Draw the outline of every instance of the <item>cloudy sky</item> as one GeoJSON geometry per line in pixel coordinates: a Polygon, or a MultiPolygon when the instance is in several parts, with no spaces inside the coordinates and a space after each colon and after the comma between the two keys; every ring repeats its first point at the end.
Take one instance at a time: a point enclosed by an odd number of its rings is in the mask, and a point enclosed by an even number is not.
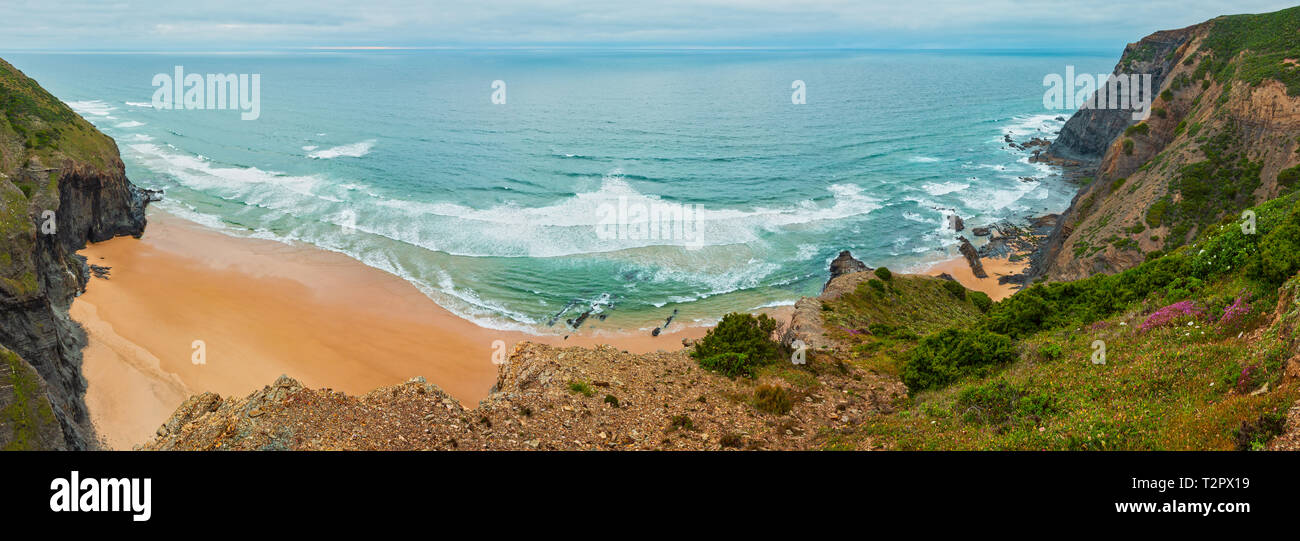
{"type": "Polygon", "coordinates": [[[980,48],[1075,49],[1116,49],[1153,31],[1190,25],[1224,13],[1263,12],[1288,7],[1288,2],[1264,0],[1099,0],[1077,1],[1045,0],[473,0],[446,1],[386,0],[159,0],[137,1],[89,0],[0,0],[0,50],[43,49],[74,50],[249,50],[310,47],[501,47],[524,46],[980,48]]]}

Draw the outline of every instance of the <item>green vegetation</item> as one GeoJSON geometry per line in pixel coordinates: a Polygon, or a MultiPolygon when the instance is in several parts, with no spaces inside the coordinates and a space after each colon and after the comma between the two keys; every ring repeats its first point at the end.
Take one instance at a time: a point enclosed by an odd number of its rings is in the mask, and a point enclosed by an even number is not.
{"type": "Polygon", "coordinates": [[[1196,72],[1201,76],[1209,75],[1217,80],[1224,81],[1234,78],[1255,86],[1268,79],[1279,81],[1286,85],[1288,95],[1300,96],[1300,66],[1286,60],[1300,59],[1300,34],[1296,33],[1300,25],[1300,6],[1271,13],[1227,16],[1216,19],[1213,27],[1203,42],[1203,48],[1213,53],[1210,59],[1202,61],[1196,72]],[[1231,63],[1239,54],[1243,56],[1239,62],[1231,63]]]}
{"type": "Polygon", "coordinates": [[[1278,184],[1286,188],[1293,188],[1298,180],[1300,180],[1300,165],[1280,171],[1276,178],[1278,184]]]}
{"type": "Polygon", "coordinates": [[[894,275],[887,293],[878,292],[867,281],[860,284],[855,291],[824,303],[830,310],[821,313],[828,336],[849,344],[853,361],[883,373],[899,375],[909,352],[921,336],[955,325],[975,325],[981,317],[980,296],[973,292],[961,299],[950,290],[952,281],[926,276],[894,275]]]}
{"type": "Polygon", "coordinates": [[[0,430],[4,430],[8,434],[0,434],[0,442],[6,442],[3,450],[33,450],[45,448],[52,442],[42,442],[42,433],[61,431],[50,405],[41,388],[38,376],[16,353],[0,347],[0,398],[7,392],[12,394],[12,400],[0,410],[0,430]]]}
{"type": "MultiPolygon", "coordinates": [[[[1300,387],[1283,379],[1300,314],[1300,194],[1290,194],[1254,207],[1257,231],[1248,234],[1234,221],[1207,226],[1197,240],[1121,273],[1068,282],[1037,284],[993,305],[987,314],[926,332],[919,341],[900,344],[895,338],[872,338],[893,343],[875,346],[874,350],[904,357],[895,366],[910,394],[897,400],[898,413],[874,417],[851,432],[827,435],[839,447],[856,437],[902,449],[1260,449],[1282,429],[1277,421],[1300,396],[1300,387]],[[1197,309],[1173,324],[1143,325],[1150,315],[1177,302],[1197,309]],[[1105,364],[1093,364],[1094,340],[1105,341],[1105,364]]],[[[856,355],[849,362],[874,370],[884,365],[874,357],[856,355]]],[[[836,316],[845,318],[847,303],[836,307],[836,316]]]]}
{"type": "Polygon", "coordinates": [[[102,169],[109,167],[116,161],[116,145],[64,104],[7,62],[0,60],[0,147],[12,141],[26,151],[17,155],[0,153],[0,171],[10,172],[27,163],[33,157],[37,157],[45,164],[57,164],[66,156],[102,169]]]}
{"type": "Polygon", "coordinates": [[[733,378],[738,376],[753,377],[758,369],[782,357],[783,351],[780,344],[771,338],[777,327],[776,321],[763,313],[756,317],[750,314],[730,313],[723,317],[717,326],[711,329],[695,346],[691,354],[703,368],[719,372],[733,378]]]}
{"type": "Polygon", "coordinates": [[[1228,216],[1236,215],[1253,201],[1253,193],[1261,183],[1262,162],[1252,161],[1241,151],[1236,130],[1231,126],[1207,139],[1200,147],[1207,159],[1181,167],[1170,186],[1171,194],[1158,201],[1147,211],[1147,223],[1155,228],[1163,223],[1172,226],[1165,240],[1166,249],[1174,248],[1187,241],[1189,235],[1228,216]],[[1180,196],[1177,201],[1172,196],[1173,192],[1180,196]]]}
{"type": "Polygon", "coordinates": [[[943,285],[945,289],[955,296],[958,300],[965,300],[967,295],[967,289],[958,282],[954,281],[945,281],[943,285]]]}
{"type": "Polygon", "coordinates": [[[1032,393],[1012,385],[1004,380],[998,380],[994,382],[966,387],[959,392],[955,401],[955,406],[966,422],[989,425],[1004,425],[1035,424],[1044,417],[1053,413],[1053,400],[1050,395],[1041,391],[1032,393]]]}
{"type": "Polygon", "coordinates": [[[588,382],[580,380],[574,380],[569,382],[568,386],[568,390],[572,392],[581,394],[588,397],[594,396],[595,391],[591,384],[588,382]]]}
{"type": "Polygon", "coordinates": [[[892,272],[888,268],[884,267],[880,267],[875,270],[874,274],[882,280],[885,281],[889,281],[892,277],[892,272]]]}
{"type": "Polygon", "coordinates": [[[764,384],[759,386],[754,390],[753,406],[764,412],[782,415],[789,412],[792,408],[792,401],[787,391],[783,387],[776,385],[764,384]]]}
{"type": "Polygon", "coordinates": [[[917,347],[912,350],[901,375],[902,380],[912,392],[945,386],[966,377],[989,375],[996,368],[1015,360],[1016,354],[1011,339],[1005,336],[983,330],[972,330],[949,328],[921,339],[917,347]]]}
{"type": "Polygon", "coordinates": [[[1140,135],[1145,135],[1149,133],[1149,125],[1145,122],[1141,122],[1125,128],[1124,134],[1125,136],[1140,135]]]}

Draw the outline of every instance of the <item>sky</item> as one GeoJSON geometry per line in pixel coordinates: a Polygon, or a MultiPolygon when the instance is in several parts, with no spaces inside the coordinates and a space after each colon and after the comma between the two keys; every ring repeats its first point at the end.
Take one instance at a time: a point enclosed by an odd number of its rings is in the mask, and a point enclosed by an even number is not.
{"type": "Polygon", "coordinates": [[[894,49],[933,48],[1068,50],[1073,49],[1116,50],[1156,30],[1184,27],[1224,14],[1267,12],[1289,7],[1288,2],[1261,0],[1019,0],[470,0],[448,1],[382,0],[0,0],[0,50],[229,51],[325,47],[626,47],[877,48],[894,49]]]}

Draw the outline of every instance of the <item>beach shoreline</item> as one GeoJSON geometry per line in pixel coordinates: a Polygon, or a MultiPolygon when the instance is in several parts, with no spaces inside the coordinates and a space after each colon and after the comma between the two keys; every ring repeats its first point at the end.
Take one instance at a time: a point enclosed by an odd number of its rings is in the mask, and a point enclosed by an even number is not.
{"type": "Polygon", "coordinates": [[[85,293],[75,300],[69,313],[86,329],[89,342],[83,353],[83,372],[89,384],[85,400],[103,444],[109,448],[128,448],[147,439],[187,396],[209,391],[228,396],[244,396],[286,373],[309,386],[359,394],[422,376],[469,407],[486,397],[497,379],[497,365],[521,340],[560,346],[592,346],[606,344],[635,353],[681,349],[684,341],[702,337],[709,327],[675,323],[659,335],[584,329],[566,336],[487,329],[442,308],[408,281],[340,254],[311,246],[228,235],[152,208],[148,228],[140,239],[121,237],[90,245],[79,252],[90,264],[110,268],[107,278],[92,277],[85,293]]]}

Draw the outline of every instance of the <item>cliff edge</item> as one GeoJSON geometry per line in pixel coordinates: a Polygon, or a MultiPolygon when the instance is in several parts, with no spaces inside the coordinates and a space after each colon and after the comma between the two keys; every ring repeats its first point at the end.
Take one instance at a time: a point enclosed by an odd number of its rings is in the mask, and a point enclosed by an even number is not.
{"type": "Polygon", "coordinates": [[[121,235],[141,235],[145,226],[145,207],[152,194],[133,185],[127,178],[115,143],[9,63],[0,59],[0,207],[0,345],[12,353],[12,377],[27,380],[17,375],[29,367],[39,378],[40,384],[23,388],[42,389],[31,399],[48,401],[50,415],[17,415],[31,408],[18,407],[13,395],[0,394],[0,410],[15,414],[0,418],[0,440],[13,448],[54,449],[83,449],[96,447],[83,400],[86,384],[81,372],[81,351],[86,343],[84,331],[67,315],[72,300],[83,291],[89,276],[87,262],[75,252],[90,243],[121,235]],[[59,438],[17,437],[21,433],[46,433],[52,422],[57,423],[59,438]]]}

